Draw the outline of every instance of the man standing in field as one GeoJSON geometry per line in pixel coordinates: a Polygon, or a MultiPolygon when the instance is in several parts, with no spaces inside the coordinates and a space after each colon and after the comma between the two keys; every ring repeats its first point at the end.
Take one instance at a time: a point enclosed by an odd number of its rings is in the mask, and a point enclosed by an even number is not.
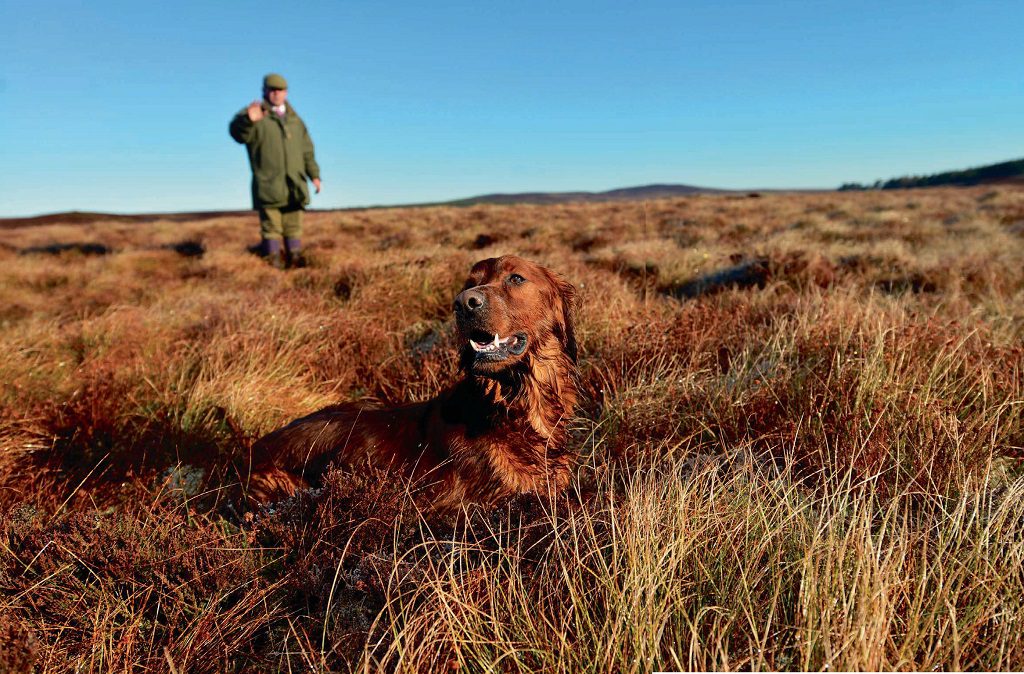
{"type": "Polygon", "coordinates": [[[263,81],[263,100],[253,102],[234,117],[229,128],[232,138],[246,146],[253,175],[252,184],[253,208],[259,211],[261,236],[261,254],[275,267],[300,266],[304,263],[301,254],[302,210],[311,202],[306,180],[311,180],[318,194],[321,190],[319,167],[315,159],[313,143],[304,123],[287,101],[288,87],[286,80],[280,74],[268,74],[263,81]],[[286,260],[282,261],[282,239],[286,260]]]}

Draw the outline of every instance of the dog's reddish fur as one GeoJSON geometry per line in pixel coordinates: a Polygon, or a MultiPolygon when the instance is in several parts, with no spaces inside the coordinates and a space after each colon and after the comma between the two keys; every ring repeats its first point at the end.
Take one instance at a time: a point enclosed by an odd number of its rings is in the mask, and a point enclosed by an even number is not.
{"type": "Polygon", "coordinates": [[[427,489],[433,508],[452,509],[463,503],[484,503],[518,493],[559,491],[567,485],[576,454],[566,450],[566,426],[577,404],[576,342],[570,313],[575,294],[573,286],[540,265],[512,255],[480,261],[472,269],[463,291],[455,299],[455,316],[461,347],[462,380],[430,401],[387,408],[370,408],[344,403],[319,410],[263,437],[254,445],[247,480],[250,497],[264,503],[290,495],[318,477],[332,462],[355,469],[362,463],[400,470],[427,489]],[[479,344],[494,335],[513,338],[491,355],[479,344]]]}

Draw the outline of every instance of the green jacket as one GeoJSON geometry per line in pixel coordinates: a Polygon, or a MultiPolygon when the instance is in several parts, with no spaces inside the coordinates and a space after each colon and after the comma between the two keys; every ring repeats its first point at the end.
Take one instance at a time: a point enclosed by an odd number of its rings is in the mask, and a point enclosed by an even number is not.
{"type": "Polygon", "coordinates": [[[230,135],[238,142],[246,145],[253,175],[252,184],[253,208],[280,208],[292,205],[307,206],[310,201],[307,180],[320,178],[319,167],[315,159],[313,143],[304,123],[287,101],[285,114],[282,119],[272,112],[264,100],[263,105],[265,116],[258,122],[252,123],[245,108],[234,117],[229,126],[230,135]]]}

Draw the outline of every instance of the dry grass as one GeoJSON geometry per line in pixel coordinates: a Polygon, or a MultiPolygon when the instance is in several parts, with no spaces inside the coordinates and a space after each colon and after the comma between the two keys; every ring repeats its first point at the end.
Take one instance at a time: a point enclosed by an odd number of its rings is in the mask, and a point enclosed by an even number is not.
{"type": "Polygon", "coordinates": [[[0,670],[75,671],[648,671],[654,669],[1022,669],[1024,661],[1024,189],[1005,187],[892,192],[707,196],[639,203],[398,209],[308,214],[310,267],[282,274],[246,253],[257,231],[254,217],[136,223],[57,224],[7,230],[0,254],[0,670]],[[235,510],[232,463],[258,435],[329,402],[370,398],[397,402],[430,397],[457,375],[449,305],[472,261],[505,252],[529,256],[563,272],[583,291],[578,323],[586,401],[571,438],[583,457],[570,494],[515,501],[450,522],[423,517],[400,479],[333,472],[322,489],[244,518],[235,510]],[[757,282],[680,300],[695,278],[752,261],[757,282]],[[24,253],[25,248],[100,243],[113,252],[24,253]]]}

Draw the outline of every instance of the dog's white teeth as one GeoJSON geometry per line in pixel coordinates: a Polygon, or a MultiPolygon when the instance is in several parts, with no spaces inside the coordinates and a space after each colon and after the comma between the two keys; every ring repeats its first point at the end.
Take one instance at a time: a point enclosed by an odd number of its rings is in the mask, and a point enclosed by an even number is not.
{"type": "Polygon", "coordinates": [[[495,334],[493,341],[486,343],[481,343],[471,339],[469,340],[473,349],[478,352],[493,352],[506,345],[514,337],[509,337],[502,339],[499,335],[495,334]]]}
{"type": "Polygon", "coordinates": [[[470,340],[471,345],[475,351],[480,352],[488,352],[493,351],[498,347],[493,343],[487,343],[485,344],[476,342],[475,340],[470,340]]]}

